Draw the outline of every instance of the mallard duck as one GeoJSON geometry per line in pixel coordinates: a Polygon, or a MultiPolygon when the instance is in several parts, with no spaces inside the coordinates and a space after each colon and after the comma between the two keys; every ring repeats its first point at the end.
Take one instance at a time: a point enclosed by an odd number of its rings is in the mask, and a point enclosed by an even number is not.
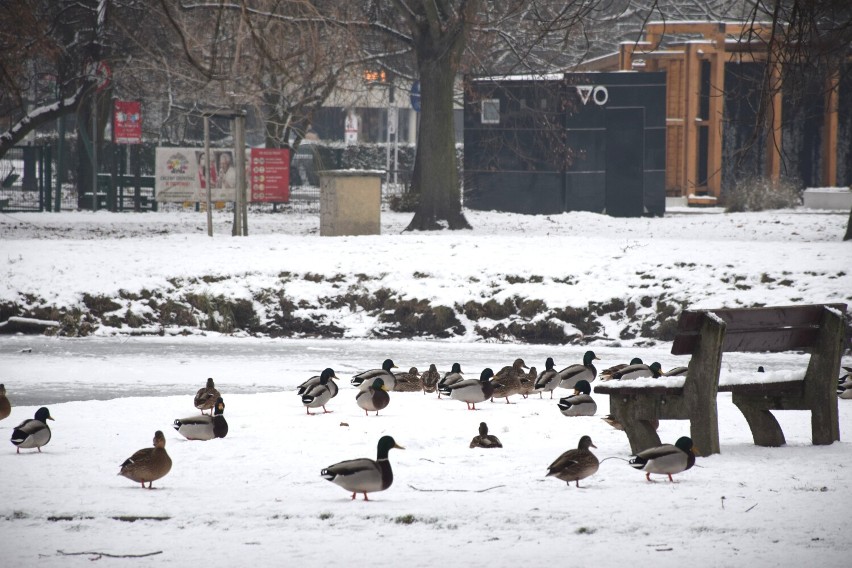
{"type": "Polygon", "coordinates": [[[427,393],[431,393],[436,391],[438,382],[441,377],[439,372],[438,372],[435,364],[430,364],[429,370],[425,372],[421,375],[421,383],[422,381],[424,395],[427,393]]]}
{"type": "Polygon", "coordinates": [[[551,400],[553,397],[553,391],[559,386],[560,380],[558,373],[555,369],[555,364],[552,357],[547,357],[545,364],[545,370],[540,373],[535,380],[534,391],[539,393],[541,398],[543,398],[542,393],[545,392],[550,392],[551,400]]]}
{"type": "Polygon", "coordinates": [[[365,371],[353,376],[350,383],[361,391],[365,391],[373,385],[373,380],[377,378],[381,378],[388,390],[393,390],[395,383],[395,377],[391,370],[393,368],[397,368],[391,359],[386,359],[383,363],[381,369],[373,369],[365,371]]]}
{"type": "Polygon", "coordinates": [[[838,381],[837,395],[842,399],[852,399],[852,367],[843,367],[846,374],[841,376],[838,381]]]}
{"type": "Polygon", "coordinates": [[[582,380],[586,380],[590,383],[594,381],[597,375],[597,371],[595,367],[592,363],[593,360],[598,360],[593,351],[588,351],[584,353],[583,364],[575,364],[565,368],[559,372],[560,383],[558,387],[562,388],[573,389],[577,381],[582,380]]]}
{"type": "Polygon", "coordinates": [[[440,398],[444,390],[448,387],[465,380],[459,363],[457,362],[452,365],[451,371],[447,372],[437,385],[438,394],[438,398],[440,398]]]}
{"type": "MultiPolygon", "coordinates": [[[[609,414],[601,419],[617,430],[623,431],[624,427],[619,420],[617,420],[613,414],[609,414]]],[[[659,419],[654,419],[650,421],[655,431],[659,428],[659,419]]]]}
{"type": "Polygon", "coordinates": [[[219,392],[215,387],[214,382],[212,378],[208,378],[205,387],[198,390],[194,399],[194,404],[196,408],[200,410],[203,414],[205,410],[210,410],[212,416],[212,410],[216,404],[216,400],[221,396],[219,392]]]}
{"type": "Polygon", "coordinates": [[[378,411],[387,407],[390,401],[390,398],[387,392],[387,389],[382,378],[377,378],[372,381],[372,385],[365,390],[359,392],[356,396],[356,402],[358,406],[365,410],[365,414],[369,417],[369,411],[375,411],[377,417],[378,411]]]}
{"type": "Polygon", "coordinates": [[[549,466],[547,476],[553,476],[565,482],[569,485],[573,480],[579,489],[579,480],[584,479],[596,473],[599,467],[599,461],[595,455],[589,450],[590,447],[596,448],[589,435],[585,435],[580,438],[579,443],[577,448],[565,452],[561,455],[549,466]]]}
{"type": "Polygon", "coordinates": [[[520,393],[521,387],[521,378],[527,376],[523,369],[528,369],[522,358],[517,358],[511,366],[504,367],[495,375],[494,380],[496,384],[492,397],[492,403],[494,398],[505,398],[507,404],[510,404],[509,397],[520,393]]]}
{"type": "Polygon", "coordinates": [[[172,461],[165,449],[166,440],[162,431],[157,430],[154,435],[153,442],[153,448],[145,448],[139,450],[121,464],[119,474],[135,482],[141,483],[142,487],[148,482],[148,489],[152,489],[152,482],[160,479],[169,473],[172,466],[172,461]]]}
{"type": "Polygon", "coordinates": [[[695,449],[691,438],[685,436],[678,439],[674,445],[668,444],[650,448],[638,453],[634,458],[629,461],[629,465],[636,469],[646,471],[646,478],[650,483],[650,473],[669,475],[669,481],[673,482],[672,475],[689,469],[695,464],[695,449]]]}
{"type": "MultiPolygon", "coordinates": [[[[852,387],[852,367],[842,367],[846,374],[840,376],[838,380],[838,387],[848,388],[852,387]]],[[[0,385],[1,389],[3,385],[0,385]]]]}
{"type": "Polygon", "coordinates": [[[204,415],[178,419],[174,420],[173,427],[183,436],[189,440],[201,440],[205,441],[215,438],[224,438],[228,432],[228,425],[225,419],[224,414],[225,405],[222,397],[219,397],[214,408],[214,416],[204,415]]]}
{"type": "Polygon", "coordinates": [[[611,380],[613,374],[621,370],[630,365],[642,364],[643,363],[642,359],[638,357],[634,357],[629,363],[623,363],[615,365],[604,370],[600,372],[600,379],[603,381],[611,380]]]}
{"type": "Polygon", "coordinates": [[[443,393],[449,396],[453,399],[466,402],[468,410],[476,410],[475,405],[478,402],[482,402],[492,397],[495,389],[498,385],[489,380],[494,376],[493,369],[486,368],[482,371],[479,379],[470,379],[461,381],[445,387],[443,393]]]}
{"type": "Polygon", "coordinates": [[[13,429],[11,441],[17,448],[15,453],[19,453],[21,448],[37,448],[40,453],[42,447],[49,443],[51,439],[51,431],[47,424],[47,420],[54,420],[51,416],[49,410],[45,407],[41,407],[36,412],[33,419],[26,419],[13,429]]]}
{"type": "MultiPolygon", "coordinates": [[[[333,412],[327,410],[325,406],[338,392],[338,388],[334,380],[338,379],[333,369],[327,367],[319,377],[318,381],[310,385],[303,388],[301,385],[299,391],[304,391],[301,398],[304,406],[308,415],[312,415],[310,408],[322,407],[324,413],[333,412]]],[[[314,379],[313,378],[302,384],[306,385],[314,379]]]]}
{"type": "Polygon", "coordinates": [[[575,386],[574,394],[560,399],[558,406],[562,414],[569,417],[578,416],[592,416],[596,413],[597,405],[591,396],[591,387],[589,382],[584,380],[579,380],[575,386]]]}
{"type": "Polygon", "coordinates": [[[662,376],[686,376],[688,370],[688,366],[677,366],[662,374],[662,376]]]}
{"type": "MultiPolygon", "coordinates": [[[[300,397],[304,395],[313,387],[320,384],[323,375],[330,372],[329,377],[333,376],[335,380],[340,380],[336,376],[335,372],[331,368],[327,368],[319,375],[312,376],[297,387],[297,393],[300,397]]],[[[339,391],[338,385],[332,381],[328,381],[326,384],[331,393],[331,398],[336,397],[339,391]]]]}
{"type": "Polygon", "coordinates": [[[536,367],[530,367],[529,372],[520,378],[520,389],[519,394],[525,399],[535,391],[535,382],[538,375],[536,367]]]}
{"type": "Polygon", "coordinates": [[[365,501],[369,500],[367,494],[388,489],[393,484],[393,474],[388,457],[389,450],[393,448],[404,449],[390,436],[383,436],[377,443],[377,461],[365,458],[343,461],[321,470],[322,477],[352,492],[352,501],[356,498],[356,493],[363,493],[365,501]]]}
{"type": "Polygon", "coordinates": [[[503,448],[502,444],[496,436],[488,434],[488,427],[485,422],[481,422],[479,426],[479,435],[473,438],[470,443],[470,448],[476,448],[476,447],[488,449],[493,448],[503,448]]]}
{"type": "Polygon", "coordinates": [[[413,392],[422,391],[423,387],[419,372],[416,367],[411,367],[407,373],[395,373],[395,379],[394,392],[413,392]]]}
{"type": "Polygon", "coordinates": [[[11,412],[11,405],[9,400],[6,395],[6,389],[4,384],[0,384],[0,420],[7,418],[11,412]]]}
{"type": "Polygon", "coordinates": [[[650,365],[640,364],[630,365],[616,372],[611,376],[612,380],[629,380],[647,377],[658,378],[663,375],[660,363],[655,362],[650,365]]]}

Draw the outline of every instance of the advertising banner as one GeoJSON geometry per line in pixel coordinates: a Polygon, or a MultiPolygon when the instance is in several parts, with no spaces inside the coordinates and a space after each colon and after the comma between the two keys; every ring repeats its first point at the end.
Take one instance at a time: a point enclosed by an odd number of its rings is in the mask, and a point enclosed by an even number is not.
{"type": "MultiPolygon", "coordinates": [[[[205,176],[207,168],[204,150],[199,148],[169,148],[157,147],[156,152],[156,200],[164,202],[206,202],[207,196],[205,176]]],[[[289,151],[285,149],[268,149],[254,148],[246,151],[246,177],[250,202],[287,202],[289,198],[289,151]]],[[[233,150],[210,149],[213,163],[210,173],[212,201],[235,201],[236,172],[233,150]]]]}
{"type": "Polygon", "coordinates": [[[142,138],[141,102],[137,101],[124,101],[114,100],[113,117],[113,142],[117,144],[142,144],[142,138]]]}

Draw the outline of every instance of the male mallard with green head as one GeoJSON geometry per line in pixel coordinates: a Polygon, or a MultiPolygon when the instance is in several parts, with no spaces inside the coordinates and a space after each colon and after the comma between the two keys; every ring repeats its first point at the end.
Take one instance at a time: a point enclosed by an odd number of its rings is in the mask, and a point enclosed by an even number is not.
{"type": "Polygon", "coordinates": [[[688,470],[695,464],[696,452],[691,438],[685,436],[678,439],[674,445],[668,444],[650,448],[638,453],[634,458],[629,461],[629,466],[646,472],[646,479],[651,482],[650,473],[665,474],[673,482],[672,475],[688,470]]]}
{"type": "Polygon", "coordinates": [[[378,441],[377,450],[377,461],[365,458],[343,461],[321,470],[322,477],[352,492],[352,501],[356,498],[356,493],[363,493],[365,501],[369,500],[367,494],[388,489],[393,484],[393,473],[388,457],[389,450],[394,448],[403,449],[391,436],[384,436],[378,441]]]}
{"type": "Polygon", "coordinates": [[[172,461],[165,449],[166,441],[163,432],[158,430],[154,433],[153,448],[145,448],[139,450],[121,464],[120,475],[140,484],[145,488],[145,482],[148,482],[148,489],[152,489],[152,482],[160,479],[170,472],[172,461]]]}
{"type": "Polygon", "coordinates": [[[585,352],[583,359],[583,364],[577,364],[571,365],[558,372],[560,381],[559,386],[561,388],[573,389],[578,380],[586,380],[590,383],[594,381],[597,375],[597,369],[591,362],[598,359],[592,350],[585,352]]]}
{"type": "Polygon", "coordinates": [[[565,452],[560,456],[549,466],[547,476],[553,476],[565,482],[569,485],[573,480],[579,489],[579,480],[584,479],[596,473],[599,467],[599,462],[597,458],[588,448],[596,448],[589,435],[585,435],[580,438],[579,443],[577,448],[565,452]]]}
{"type": "Polygon", "coordinates": [[[371,385],[367,390],[359,392],[356,396],[356,402],[358,406],[365,410],[365,414],[369,417],[369,411],[375,411],[378,417],[378,411],[387,407],[389,403],[390,398],[382,378],[377,378],[372,381],[371,385]]]}
{"type": "Polygon", "coordinates": [[[613,374],[631,365],[635,365],[643,363],[642,359],[638,357],[634,357],[629,363],[621,363],[608,368],[600,372],[600,379],[603,381],[607,381],[612,379],[613,374]]]}
{"type": "Polygon", "coordinates": [[[588,381],[580,380],[575,386],[574,394],[570,396],[562,398],[558,403],[561,413],[566,416],[592,416],[596,413],[597,405],[591,396],[591,387],[588,381]]]}
{"type": "Polygon", "coordinates": [[[660,362],[655,362],[650,365],[640,364],[632,364],[612,374],[611,379],[616,380],[629,380],[648,377],[655,378],[659,378],[663,374],[660,362]]]}
{"type": "Polygon", "coordinates": [[[441,398],[441,396],[447,388],[464,380],[463,373],[461,369],[460,364],[457,362],[452,365],[451,371],[447,372],[437,385],[438,394],[438,398],[441,398]]]}
{"type": "Polygon", "coordinates": [[[351,380],[351,384],[360,390],[365,391],[372,386],[373,382],[376,378],[381,378],[388,390],[393,390],[395,383],[395,377],[391,370],[393,368],[398,368],[391,359],[386,359],[383,363],[381,369],[373,369],[362,372],[353,376],[351,380]]]}
{"type": "Polygon", "coordinates": [[[196,408],[200,410],[203,414],[205,410],[210,410],[212,416],[212,411],[216,403],[216,400],[221,396],[219,392],[215,387],[214,382],[212,378],[207,378],[206,386],[198,390],[194,398],[194,404],[196,408]]]}
{"type": "Polygon", "coordinates": [[[550,398],[553,399],[553,391],[559,386],[560,380],[558,373],[555,369],[555,364],[552,357],[548,357],[545,364],[545,368],[536,378],[534,387],[534,391],[539,393],[541,398],[543,398],[542,393],[545,392],[550,392],[550,398]]]}
{"type": "Polygon", "coordinates": [[[214,413],[212,416],[208,415],[194,416],[175,420],[172,426],[183,436],[189,440],[199,440],[206,441],[215,438],[224,438],[228,432],[228,425],[225,419],[224,414],[225,405],[222,397],[219,397],[214,408],[214,413]]]}
{"type": "MultiPolygon", "coordinates": [[[[336,376],[335,372],[329,368],[327,368],[319,375],[312,376],[297,387],[297,393],[300,397],[304,395],[313,387],[320,384],[323,376],[339,380],[336,376]]],[[[332,381],[327,381],[326,385],[331,392],[330,394],[330,398],[336,397],[339,391],[337,384],[332,381]]]]}
{"type": "Polygon", "coordinates": [[[314,415],[310,412],[310,408],[315,408],[322,407],[324,413],[333,412],[327,410],[325,406],[338,392],[338,388],[334,381],[337,377],[333,369],[327,367],[318,378],[320,379],[311,385],[307,385],[308,381],[304,382],[305,388],[300,387],[300,391],[304,391],[301,396],[302,402],[305,407],[308,415],[314,415]]]}
{"type": "Polygon", "coordinates": [[[445,387],[442,392],[446,395],[455,400],[460,400],[466,402],[468,410],[476,410],[475,405],[478,402],[482,402],[492,397],[495,389],[498,385],[490,380],[494,376],[493,369],[486,368],[482,371],[479,380],[472,379],[464,380],[445,387]]]}
{"type": "Polygon", "coordinates": [[[13,429],[11,441],[17,448],[15,453],[20,453],[20,449],[37,448],[39,453],[41,453],[41,447],[47,444],[51,439],[51,430],[47,424],[47,420],[54,420],[51,416],[49,410],[45,407],[41,407],[36,412],[33,419],[26,419],[13,429]]]}

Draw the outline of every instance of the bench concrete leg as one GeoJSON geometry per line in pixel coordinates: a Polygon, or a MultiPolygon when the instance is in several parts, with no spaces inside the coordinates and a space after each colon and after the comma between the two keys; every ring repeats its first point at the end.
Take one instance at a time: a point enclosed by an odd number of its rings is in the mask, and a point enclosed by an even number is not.
{"type": "Polygon", "coordinates": [[[740,410],[747,421],[751,430],[755,445],[770,447],[778,447],[786,444],[786,440],[782,429],[772,413],[768,410],[755,408],[748,403],[748,401],[738,400],[735,398],[734,403],[740,410]]]}

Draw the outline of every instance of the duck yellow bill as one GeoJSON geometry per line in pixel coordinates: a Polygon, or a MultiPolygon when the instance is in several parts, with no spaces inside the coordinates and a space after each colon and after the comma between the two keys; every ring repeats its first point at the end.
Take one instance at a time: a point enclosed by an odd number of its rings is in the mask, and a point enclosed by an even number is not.
{"type": "Polygon", "coordinates": [[[395,443],[393,447],[399,449],[405,449],[404,447],[396,443],[395,443]]]}

